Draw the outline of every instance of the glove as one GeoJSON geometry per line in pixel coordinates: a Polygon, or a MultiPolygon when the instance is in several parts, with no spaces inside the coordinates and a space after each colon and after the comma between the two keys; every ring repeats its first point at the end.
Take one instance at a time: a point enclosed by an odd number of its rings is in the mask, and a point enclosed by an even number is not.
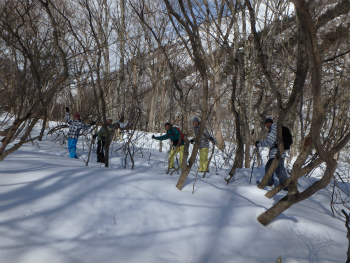
{"type": "Polygon", "coordinates": [[[196,141],[193,139],[191,139],[190,142],[192,144],[196,141]]]}
{"type": "Polygon", "coordinates": [[[119,121],[121,123],[125,122],[124,121],[124,115],[123,113],[119,121]]]}
{"type": "Polygon", "coordinates": [[[155,139],[155,135],[152,135],[152,139],[155,139]]]}
{"type": "Polygon", "coordinates": [[[95,133],[92,137],[95,139],[97,136],[95,133]]]}
{"type": "Polygon", "coordinates": [[[214,140],[211,136],[209,139],[209,141],[214,142],[214,140]]]}
{"type": "Polygon", "coordinates": [[[97,123],[94,121],[89,124],[92,126],[96,124],[97,123]]]}
{"type": "Polygon", "coordinates": [[[65,110],[67,112],[69,112],[69,107],[66,107],[65,110]]]}
{"type": "Polygon", "coordinates": [[[260,147],[257,145],[261,142],[257,141],[256,140],[255,144],[256,147],[260,147]]]}

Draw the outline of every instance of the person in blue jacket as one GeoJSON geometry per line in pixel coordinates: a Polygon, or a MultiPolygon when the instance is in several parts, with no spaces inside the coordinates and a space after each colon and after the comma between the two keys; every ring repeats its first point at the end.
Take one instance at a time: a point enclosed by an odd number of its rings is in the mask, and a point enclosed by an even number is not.
{"type": "Polygon", "coordinates": [[[180,157],[179,161],[179,165],[180,169],[182,166],[182,162],[184,147],[184,141],[182,138],[180,130],[178,128],[174,127],[168,122],[167,121],[164,125],[167,133],[161,136],[157,136],[153,135],[151,139],[160,140],[165,140],[170,139],[172,143],[171,152],[170,150],[169,157],[169,165],[170,169],[174,169],[175,168],[174,161],[174,157],[179,153],[180,157]]]}
{"type": "Polygon", "coordinates": [[[95,124],[95,122],[91,122],[90,124],[83,124],[80,119],[80,114],[75,112],[74,116],[74,120],[70,119],[70,116],[69,107],[66,107],[65,119],[69,126],[68,136],[68,149],[70,154],[69,158],[78,158],[78,156],[76,153],[76,147],[79,135],[81,130],[88,130],[91,126],[95,124]]]}

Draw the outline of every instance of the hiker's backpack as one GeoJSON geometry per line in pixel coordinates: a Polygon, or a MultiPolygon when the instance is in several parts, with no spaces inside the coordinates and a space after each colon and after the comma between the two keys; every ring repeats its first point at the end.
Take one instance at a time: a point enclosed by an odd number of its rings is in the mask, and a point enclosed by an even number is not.
{"type": "Polygon", "coordinates": [[[284,126],[282,126],[282,135],[284,146],[284,150],[289,150],[291,145],[293,144],[292,134],[291,133],[288,127],[284,126]]]}
{"type": "Polygon", "coordinates": [[[185,141],[184,136],[184,135],[181,131],[179,127],[175,126],[173,127],[176,128],[180,133],[181,137],[181,141],[185,141]]]}
{"type": "Polygon", "coordinates": [[[179,127],[175,127],[180,133],[181,137],[181,141],[185,141],[184,136],[184,135],[181,131],[179,127]]]}

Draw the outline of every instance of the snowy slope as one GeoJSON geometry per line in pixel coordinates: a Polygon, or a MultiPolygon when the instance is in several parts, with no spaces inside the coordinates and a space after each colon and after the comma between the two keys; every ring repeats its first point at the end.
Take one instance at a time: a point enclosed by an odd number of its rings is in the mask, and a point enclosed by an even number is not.
{"type": "MultiPolygon", "coordinates": [[[[180,174],[169,175],[165,173],[167,153],[157,151],[157,143],[150,141],[138,157],[133,171],[122,168],[123,154],[117,151],[113,153],[110,168],[100,167],[93,153],[88,168],[82,160],[68,159],[68,151],[48,137],[37,145],[26,145],[0,163],[1,206],[0,223],[0,263],[93,263],[97,262],[144,263],[255,263],[275,262],[280,255],[283,263],[306,262],[345,262],[347,246],[346,231],[343,219],[332,217],[327,196],[319,194],[291,208],[265,228],[257,222],[256,217],[283,196],[283,192],[271,199],[265,197],[266,190],[259,190],[255,184],[249,184],[251,169],[242,169],[237,173],[235,181],[227,186],[223,180],[231,166],[224,166],[217,174],[213,171],[204,179],[198,178],[195,184],[195,171],[191,173],[182,192],[175,187],[180,174]]],[[[262,178],[264,167],[254,168],[253,183],[262,178]]],[[[86,159],[88,148],[80,146],[81,156],[86,159]]],[[[116,143],[114,150],[119,149],[116,143]]]]}

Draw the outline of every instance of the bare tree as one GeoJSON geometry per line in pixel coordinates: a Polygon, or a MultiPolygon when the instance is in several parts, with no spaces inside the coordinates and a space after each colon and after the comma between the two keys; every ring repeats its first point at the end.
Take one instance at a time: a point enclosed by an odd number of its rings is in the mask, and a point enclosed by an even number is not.
{"type": "Polygon", "coordinates": [[[11,91],[15,103],[10,106],[15,119],[9,127],[4,133],[4,137],[1,142],[0,153],[0,160],[2,160],[7,156],[15,151],[25,143],[29,141],[30,133],[38,121],[43,115],[46,116],[47,111],[55,96],[64,86],[63,85],[68,77],[68,71],[67,54],[63,48],[64,44],[64,30],[65,24],[60,22],[57,18],[55,9],[51,1],[42,1],[38,0],[33,2],[23,1],[8,1],[2,2],[2,11],[0,23],[2,43],[6,43],[5,52],[11,55],[11,73],[6,81],[8,85],[8,90],[11,91]],[[8,147],[10,143],[19,138],[17,143],[8,147]]]}
{"type": "MultiPolygon", "coordinates": [[[[295,79],[295,84],[300,80],[300,76],[305,76],[305,64],[299,54],[305,53],[302,46],[305,44],[310,64],[311,88],[313,102],[312,111],[312,117],[310,131],[310,135],[305,142],[294,164],[291,173],[291,177],[286,181],[289,188],[288,194],[269,209],[258,217],[258,221],[264,225],[268,224],[272,220],[292,205],[308,198],[321,189],[328,185],[332,177],[337,166],[337,162],[333,156],[340,151],[350,140],[350,132],[348,131],[341,136],[338,141],[333,143],[332,147],[325,148],[326,141],[322,139],[322,129],[325,122],[324,115],[325,115],[324,102],[322,99],[322,93],[325,89],[322,65],[321,53],[318,43],[316,24],[313,19],[310,10],[311,7],[302,0],[293,1],[297,12],[299,27],[299,35],[303,42],[299,42],[298,59],[298,70],[295,79]],[[325,165],[325,171],[321,179],[300,193],[296,189],[298,179],[320,164],[325,165]],[[305,162],[314,147],[318,157],[306,165],[305,162]]],[[[300,87],[294,86],[294,91],[291,95],[288,104],[293,102],[301,94],[300,87]]],[[[288,109],[293,107],[283,108],[281,102],[279,102],[279,121],[284,119],[282,115],[288,115],[288,109]]],[[[284,186],[281,185],[266,195],[271,196],[278,191],[284,186]]],[[[281,122],[278,125],[278,141],[281,142],[281,122]]],[[[278,151],[283,152],[283,144],[279,142],[278,151]]],[[[260,60],[261,65],[264,71],[264,61],[260,60]]],[[[258,38],[255,37],[257,47],[259,47],[258,38]]],[[[264,181],[269,175],[270,170],[265,176],[264,181]]],[[[251,20],[253,15],[251,12],[251,20]]],[[[262,183],[259,187],[263,187],[262,183]]],[[[266,71],[265,75],[269,74],[266,71]]]]}
{"type": "MultiPolygon", "coordinates": [[[[195,140],[195,145],[188,162],[184,161],[182,163],[181,175],[177,184],[177,189],[182,190],[188,175],[195,161],[199,146],[199,142],[204,130],[208,114],[208,90],[209,92],[208,74],[205,57],[206,55],[202,43],[199,28],[198,19],[193,11],[191,1],[185,1],[179,0],[171,4],[168,0],[164,0],[169,16],[173,24],[174,28],[180,28],[186,33],[190,43],[190,47],[187,47],[186,41],[181,42],[184,44],[198,71],[201,79],[201,88],[202,102],[201,115],[202,121],[199,132],[195,140]]],[[[189,144],[187,139],[187,143],[185,144],[183,160],[187,160],[189,154],[188,151],[189,144]]],[[[181,34],[177,30],[179,36],[181,39],[181,34]]]]}

